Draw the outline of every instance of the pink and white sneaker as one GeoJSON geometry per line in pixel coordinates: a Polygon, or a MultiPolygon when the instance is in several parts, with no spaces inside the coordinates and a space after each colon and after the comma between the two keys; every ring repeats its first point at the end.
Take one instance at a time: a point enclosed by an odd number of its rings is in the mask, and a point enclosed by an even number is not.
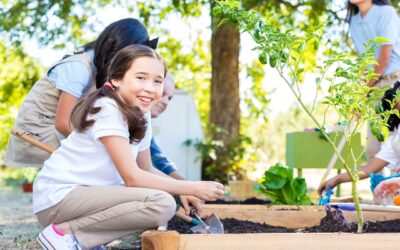
{"type": "Polygon", "coordinates": [[[55,228],[54,224],[52,224],[48,226],[38,235],[37,240],[44,250],[80,250],[82,249],[79,245],[74,236],[75,235],[69,234],[64,234],[55,228]]]}

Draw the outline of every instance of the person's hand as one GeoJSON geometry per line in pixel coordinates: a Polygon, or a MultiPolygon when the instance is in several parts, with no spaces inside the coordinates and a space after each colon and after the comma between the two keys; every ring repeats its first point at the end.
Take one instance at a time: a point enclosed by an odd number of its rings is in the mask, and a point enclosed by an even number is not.
{"type": "Polygon", "coordinates": [[[339,176],[335,176],[335,177],[329,179],[320,185],[317,190],[319,195],[322,196],[323,191],[325,191],[329,188],[333,188],[340,184],[340,178],[339,176]]]}
{"type": "Polygon", "coordinates": [[[381,198],[385,198],[393,194],[399,189],[400,189],[400,178],[398,177],[396,178],[394,178],[388,179],[379,183],[378,185],[374,190],[374,194],[377,196],[381,198]]]}
{"type": "Polygon", "coordinates": [[[183,209],[185,210],[185,214],[188,215],[190,214],[190,209],[189,204],[191,204],[195,206],[196,210],[200,213],[201,213],[202,209],[203,202],[199,199],[193,196],[181,195],[179,196],[182,204],[183,209]]]}
{"type": "Polygon", "coordinates": [[[222,198],[224,194],[224,187],[221,183],[210,181],[197,181],[199,182],[195,182],[194,191],[193,195],[200,199],[208,201],[214,201],[219,198],[222,198]]]}

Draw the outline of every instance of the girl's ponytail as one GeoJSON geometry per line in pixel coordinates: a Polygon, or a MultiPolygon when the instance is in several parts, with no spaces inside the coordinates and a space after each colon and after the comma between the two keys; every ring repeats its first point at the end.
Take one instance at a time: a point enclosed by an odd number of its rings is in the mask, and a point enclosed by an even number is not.
{"type": "Polygon", "coordinates": [[[70,121],[73,127],[79,132],[83,132],[87,129],[94,124],[95,120],[92,119],[88,120],[87,118],[89,114],[94,114],[98,113],[101,109],[101,107],[94,107],[94,103],[101,97],[108,97],[115,100],[122,114],[123,114],[127,121],[129,129],[129,139],[130,143],[137,143],[144,138],[147,126],[147,122],[146,118],[140,109],[141,108],[130,106],[123,101],[116,92],[105,84],[104,86],[92,93],[82,98],[77,104],[72,111],[70,121]]]}

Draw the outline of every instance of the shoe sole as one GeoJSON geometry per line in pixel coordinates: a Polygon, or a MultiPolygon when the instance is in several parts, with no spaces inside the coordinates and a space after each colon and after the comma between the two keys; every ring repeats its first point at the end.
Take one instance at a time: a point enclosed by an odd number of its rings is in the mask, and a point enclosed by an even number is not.
{"type": "Polygon", "coordinates": [[[37,237],[36,239],[43,249],[48,250],[56,250],[46,238],[43,234],[44,233],[40,233],[37,237]]]}

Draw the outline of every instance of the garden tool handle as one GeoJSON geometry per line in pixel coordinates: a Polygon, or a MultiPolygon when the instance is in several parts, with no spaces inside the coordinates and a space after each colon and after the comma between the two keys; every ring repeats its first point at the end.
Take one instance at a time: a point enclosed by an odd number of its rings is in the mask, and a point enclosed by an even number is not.
{"type": "Polygon", "coordinates": [[[190,216],[196,217],[195,218],[198,219],[197,217],[199,217],[198,213],[197,215],[197,210],[195,206],[194,205],[190,203],[189,205],[190,209],[190,216]]]}
{"type": "Polygon", "coordinates": [[[29,136],[27,133],[13,129],[11,132],[11,134],[41,149],[51,154],[52,153],[56,150],[50,146],[39,141],[29,136]]]}
{"type": "Polygon", "coordinates": [[[199,221],[203,228],[207,230],[209,227],[209,225],[202,220],[202,218],[198,215],[196,207],[192,204],[189,204],[190,208],[190,215],[194,217],[199,221]]]}
{"type": "Polygon", "coordinates": [[[194,225],[197,225],[201,223],[197,218],[192,218],[191,216],[192,206],[194,205],[190,204],[190,216],[180,212],[179,210],[181,206],[183,209],[183,206],[182,201],[181,201],[179,196],[178,195],[174,195],[174,198],[177,204],[177,207],[175,215],[176,217],[181,219],[194,225]]]}
{"type": "Polygon", "coordinates": [[[182,219],[182,220],[192,224],[195,225],[201,224],[200,223],[197,219],[193,218],[188,215],[185,214],[179,210],[175,213],[175,215],[176,217],[182,219]]]}

